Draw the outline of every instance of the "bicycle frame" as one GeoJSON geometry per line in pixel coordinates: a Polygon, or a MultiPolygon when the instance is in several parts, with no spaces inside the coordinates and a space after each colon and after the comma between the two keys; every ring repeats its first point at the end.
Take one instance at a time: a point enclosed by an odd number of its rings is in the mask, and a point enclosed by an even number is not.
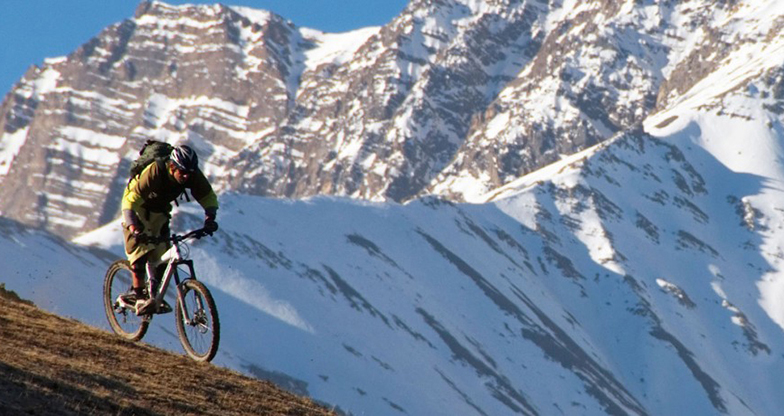
{"type": "MultiPolygon", "coordinates": [[[[190,279],[197,280],[192,260],[183,258],[180,247],[180,244],[193,237],[189,234],[184,236],[174,236],[172,243],[172,247],[163,254],[162,258],[168,258],[167,265],[161,281],[158,286],[158,290],[155,294],[156,305],[160,305],[168,289],[168,287],[173,277],[177,293],[178,303],[181,307],[183,316],[187,325],[193,325],[193,321],[190,318],[187,310],[187,306],[181,289],[178,266],[185,264],[189,270],[190,279]]],[[[152,290],[150,286],[150,294],[152,290]]]]}
{"type": "Polygon", "coordinates": [[[139,299],[130,303],[124,299],[123,289],[133,277],[134,271],[128,260],[117,260],[111,264],[104,278],[103,297],[104,308],[111,327],[114,332],[129,341],[138,341],[143,338],[154,315],[175,312],[175,323],[179,339],[186,353],[196,361],[207,362],[215,358],[220,340],[220,323],[214,299],[208,288],[196,278],[194,262],[189,259],[190,252],[187,240],[211,236],[214,231],[198,229],[183,235],[169,235],[161,237],[140,237],[141,244],[154,244],[158,247],[165,242],[167,250],[157,264],[147,261],[147,275],[152,278],[146,284],[151,298],[147,301],[139,299]],[[173,309],[164,299],[172,280],[176,287],[176,305],[173,309]],[[156,278],[158,270],[161,274],[159,283],[156,278]]]}

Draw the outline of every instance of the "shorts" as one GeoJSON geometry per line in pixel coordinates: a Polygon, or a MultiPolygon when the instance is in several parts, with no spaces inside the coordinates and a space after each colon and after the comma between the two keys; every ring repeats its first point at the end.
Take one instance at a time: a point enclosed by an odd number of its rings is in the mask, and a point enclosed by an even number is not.
{"type": "MultiPolygon", "coordinates": [[[[155,265],[159,263],[162,256],[171,246],[168,242],[153,244],[141,244],[133,234],[129,230],[127,225],[123,223],[123,231],[125,247],[125,251],[129,262],[133,264],[141,258],[148,255],[147,260],[150,264],[155,265]]],[[[164,229],[168,235],[170,214],[166,213],[161,213],[144,211],[135,213],[144,227],[143,234],[150,236],[159,237],[164,229]]]]}

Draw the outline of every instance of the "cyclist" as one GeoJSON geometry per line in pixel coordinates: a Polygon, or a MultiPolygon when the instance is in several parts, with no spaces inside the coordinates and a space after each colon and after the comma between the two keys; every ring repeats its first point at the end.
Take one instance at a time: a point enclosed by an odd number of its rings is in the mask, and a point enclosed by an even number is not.
{"type": "MultiPolygon", "coordinates": [[[[204,208],[205,214],[204,229],[208,232],[215,232],[218,228],[216,218],[218,207],[218,199],[208,180],[198,167],[198,156],[193,149],[186,145],[175,146],[166,160],[152,162],[137,176],[131,179],[122,197],[123,229],[126,254],[132,270],[132,287],[120,297],[123,302],[135,308],[137,315],[159,310],[152,296],[148,300],[148,294],[144,287],[145,271],[148,274],[154,291],[157,279],[164,270],[155,271],[157,266],[165,267],[160,258],[169,248],[169,243],[150,243],[146,241],[151,237],[168,236],[172,208],[171,203],[188,189],[196,201],[204,208]]],[[[160,312],[170,311],[169,305],[161,305],[160,312]]]]}

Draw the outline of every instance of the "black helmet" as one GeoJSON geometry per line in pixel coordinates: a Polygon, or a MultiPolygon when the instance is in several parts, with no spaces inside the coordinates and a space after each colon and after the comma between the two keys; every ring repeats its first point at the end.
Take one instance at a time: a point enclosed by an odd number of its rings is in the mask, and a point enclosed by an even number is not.
{"type": "Polygon", "coordinates": [[[185,172],[194,172],[198,167],[198,157],[195,151],[187,145],[181,145],[173,148],[169,159],[174,163],[176,167],[185,172]]]}

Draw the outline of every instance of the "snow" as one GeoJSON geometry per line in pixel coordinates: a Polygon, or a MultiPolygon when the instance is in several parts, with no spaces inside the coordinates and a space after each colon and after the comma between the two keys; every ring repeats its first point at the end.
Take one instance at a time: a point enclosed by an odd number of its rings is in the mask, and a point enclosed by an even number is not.
{"type": "Polygon", "coordinates": [[[38,78],[37,77],[33,84],[33,94],[38,97],[42,96],[54,90],[61,75],[59,72],[50,66],[46,66],[38,78]]]}
{"type": "MultiPolygon", "coordinates": [[[[60,195],[50,194],[46,196],[49,200],[62,203],[65,205],[73,207],[83,207],[92,208],[92,204],[88,201],[81,198],[67,197],[60,195]]],[[[100,189],[104,191],[106,189],[100,189]]]]}
{"type": "MultiPolygon", "coordinates": [[[[154,32],[163,32],[168,31],[186,26],[196,29],[207,29],[216,25],[215,20],[207,20],[201,21],[181,15],[172,19],[162,18],[159,16],[148,14],[146,14],[134,19],[135,23],[139,26],[148,26],[152,27],[154,32]]],[[[205,11],[210,9],[201,8],[205,11]]],[[[221,6],[212,6],[216,8],[221,6]]]]}
{"type": "Polygon", "coordinates": [[[221,265],[205,253],[201,255],[206,259],[199,265],[203,275],[208,277],[204,280],[208,284],[220,287],[222,291],[263,313],[279,320],[298,329],[313,333],[313,327],[304,321],[296,309],[288,301],[273,298],[263,284],[244,275],[240,272],[235,270],[224,270],[221,265]]]}
{"type": "Polygon", "coordinates": [[[307,69],[313,71],[324,64],[340,65],[351,59],[359,48],[380,31],[380,27],[369,27],[342,33],[327,33],[321,32],[311,29],[301,29],[303,38],[316,42],[317,46],[305,52],[306,59],[305,64],[307,69]]]}
{"type": "MultiPolygon", "coordinates": [[[[144,114],[146,126],[138,126],[132,134],[172,143],[190,142],[204,157],[204,170],[208,175],[221,176],[226,174],[223,164],[240,150],[205,142],[201,136],[188,129],[178,115],[184,111],[196,115],[190,120],[191,124],[222,131],[232,138],[238,140],[242,147],[252,144],[272,131],[270,127],[257,131],[248,130],[250,107],[213,97],[203,96],[195,96],[180,98],[174,98],[161,94],[154,94],[148,99],[144,114]]],[[[129,159],[135,158],[137,154],[133,153],[125,156],[129,159]]]]}
{"type": "MultiPolygon", "coordinates": [[[[95,133],[91,131],[85,134],[80,134],[88,131],[82,131],[78,129],[65,128],[62,132],[62,136],[56,137],[47,148],[70,155],[75,156],[83,160],[99,162],[102,164],[115,166],[119,163],[120,159],[114,148],[107,148],[84,146],[84,143],[91,143],[94,137],[95,133]]],[[[122,137],[103,135],[110,140],[116,141],[120,140],[125,141],[122,137]]]]}
{"type": "Polygon", "coordinates": [[[124,137],[97,133],[92,130],[70,126],[64,126],[58,130],[63,136],[75,142],[88,147],[101,147],[112,150],[117,150],[125,144],[126,140],[124,137]]]}
{"type": "Polygon", "coordinates": [[[247,18],[254,24],[258,25],[263,26],[268,22],[271,17],[271,12],[264,10],[253,9],[248,7],[233,6],[229,6],[230,9],[247,18]]]}
{"type": "MultiPolygon", "coordinates": [[[[602,415],[608,411],[587,392],[591,377],[614,377],[594,386],[630,414],[637,402],[649,414],[720,413],[715,406],[723,406],[728,414],[774,414],[783,403],[776,389],[784,374],[780,259],[772,244],[783,246],[771,226],[749,230],[726,199],[728,194],[746,198],[771,224],[784,219],[778,209],[784,187],[759,189],[771,194],[755,194],[749,183],[701,144],[720,140],[719,132],[691,127],[716,121],[695,116],[690,121],[656,131],[661,140],[628,144],[625,136],[569,157],[486,196],[488,202],[454,205],[427,198],[402,205],[321,197],[298,201],[267,199],[232,193],[222,194],[218,237],[195,244],[190,251],[199,275],[215,295],[223,324],[222,343],[215,363],[253,374],[283,374],[314,398],[357,414],[389,414],[393,404],[411,414],[474,414],[477,407],[487,414],[514,414],[495,394],[515,394],[512,403],[530,403],[540,412],[579,405],[581,414],[602,415]],[[689,165],[705,180],[706,194],[695,194],[689,200],[707,214],[707,220],[674,203],[684,192],[673,179],[673,171],[691,180],[689,165]],[[608,374],[593,376],[585,361],[559,362],[557,347],[568,339],[575,343],[564,351],[589,357],[608,374]],[[658,244],[638,224],[641,214],[658,228],[658,244]],[[718,384],[715,393],[706,390],[691,365],[718,384]],[[679,236],[679,229],[700,238],[719,255],[679,236]],[[760,251],[739,249],[736,243],[760,237],[760,251]],[[646,197],[662,189],[670,196],[664,206],[646,197]],[[566,257],[583,277],[573,276],[564,262],[552,257],[555,252],[566,257]],[[581,190],[598,191],[617,206],[608,208],[602,200],[581,190]],[[678,345],[650,335],[655,329],[671,335],[678,345]],[[520,333],[555,337],[541,345],[520,333]],[[670,145],[684,154],[683,160],[668,159],[670,145]],[[772,350],[750,354],[754,341],[772,350]],[[620,186],[594,172],[602,171],[625,184],[620,186]],[[621,383],[628,393],[610,392],[614,382],[621,383]],[[616,393],[634,398],[623,402],[616,393]],[[694,355],[694,365],[683,362],[694,355]],[[696,307],[683,306],[688,298],[696,307]]],[[[22,285],[21,269],[41,246],[53,248],[34,234],[13,234],[26,248],[7,237],[0,237],[0,245],[10,259],[7,286],[42,306],[105,328],[99,302],[76,308],[82,292],[100,293],[100,277],[111,256],[96,257],[80,248],[57,249],[47,257],[62,264],[63,281],[81,285],[79,293],[59,293],[55,299],[46,271],[31,272],[35,279],[22,285]],[[92,266],[70,265],[86,257],[92,266]]],[[[78,239],[81,245],[97,245],[122,257],[120,228],[116,222],[78,239]]],[[[170,317],[156,318],[145,340],[180,352],[170,317]]],[[[174,217],[178,230],[199,226],[201,211],[191,204],[182,206],[174,217]]]]}
{"type": "Polygon", "coordinates": [[[505,131],[508,127],[511,115],[511,114],[507,112],[497,117],[493,118],[488,125],[486,130],[486,134],[490,137],[498,137],[503,135],[501,133],[505,131]]]}
{"type": "Polygon", "coordinates": [[[757,284],[760,294],[759,304],[765,310],[773,321],[784,329],[784,300],[784,278],[782,278],[781,273],[772,273],[762,278],[757,284]]]}
{"type": "Polygon", "coordinates": [[[14,158],[18,155],[21,148],[24,144],[30,127],[20,129],[12,133],[7,133],[3,135],[3,139],[0,143],[0,176],[7,175],[13,164],[14,158]]]}
{"type": "MultiPolygon", "coordinates": [[[[782,382],[784,331],[784,285],[780,227],[784,214],[774,151],[765,159],[750,151],[737,154],[730,133],[755,131],[747,119],[676,110],[680,117],[662,128],[657,118],[646,128],[655,138],[630,139],[626,134],[564,159],[465,205],[440,204],[428,198],[403,205],[369,203],[322,197],[299,201],[273,200],[234,194],[221,195],[221,235],[191,250],[201,275],[216,295],[221,314],[242,325],[226,325],[217,363],[243,371],[258,368],[304,381],[311,396],[355,413],[387,414],[392,403],[410,414],[471,414],[476,405],[489,415],[513,413],[487,392],[504,390],[497,384],[505,380],[543,412],[551,402],[563,409],[579,402],[582,414],[606,414],[606,409],[586,395],[586,379],[559,362],[553,352],[518,334],[532,322],[547,335],[550,321],[575,343],[568,351],[584,351],[621,383],[635,401],[652,414],[700,413],[773,414],[783,404],[775,387],[782,382]],[[716,383],[716,390],[705,389],[707,377],[716,383]],[[650,334],[664,332],[678,343],[650,334]],[[727,200],[735,195],[742,212],[727,200]],[[266,334],[260,346],[253,334],[266,334]],[[655,228],[640,226],[643,217],[655,228]],[[676,148],[684,157],[673,157],[676,148]],[[240,332],[234,327],[255,328],[240,332]]],[[[80,244],[96,244],[120,254],[118,227],[81,237],[80,244]]],[[[179,350],[171,334],[154,329],[167,323],[156,320],[149,341],[179,350]]],[[[198,209],[180,211],[179,224],[198,225],[198,209]]],[[[779,136],[760,134],[753,146],[774,149],[779,136]]]]}
{"type": "MultiPolygon", "coordinates": [[[[767,35],[772,26],[765,16],[784,14],[784,2],[742,3],[738,12],[717,11],[710,23],[731,32],[738,40],[717,70],[644,121],[643,131],[626,132],[492,190],[490,175],[459,172],[436,183],[434,193],[461,193],[469,203],[455,204],[430,196],[400,205],[322,196],[297,201],[221,193],[220,230],[215,237],[193,244],[190,251],[200,277],[214,293],[224,326],[217,364],[258,376],[276,375],[299,392],[354,414],[672,414],[776,415],[784,405],[780,387],[784,382],[784,190],[782,118],[765,106],[776,102],[762,75],[784,63],[784,40],[779,36],[762,45],[746,41],[767,35]]],[[[0,248],[4,265],[2,283],[45,308],[108,329],[98,297],[107,263],[123,256],[119,219],[70,243],[0,218],[0,248]]],[[[273,131],[247,132],[248,107],[208,97],[171,98],[159,93],[150,98],[145,117],[151,127],[135,131],[171,141],[181,139],[176,112],[196,107],[204,124],[214,115],[225,119],[233,136],[248,143],[273,131]]],[[[547,79],[532,96],[511,88],[501,92],[498,116],[489,122],[484,134],[500,143],[523,133],[514,124],[520,112],[537,121],[557,123],[584,117],[560,92],[561,80],[547,79]]],[[[701,29],[690,26],[696,12],[685,4],[676,6],[660,41],[673,49],[667,55],[637,56],[631,62],[665,78],[700,45],[701,29]]],[[[408,54],[428,57],[421,45],[443,48],[450,44],[424,34],[456,33],[477,14],[493,12],[489,2],[471,0],[439,16],[419,11],[408,54]]],[[[299,29],[300,36],[317,44],[300,59],[300,73],[327,63],[341,65],[380,29],[369,28],[339,35],[299,29]]],[[[115,166],[125,139],[68,126],[50,146],[104,166],[115,166]]],[[[347,136],[335,141],[341,157],[357,161],[374,175],[402,174],[387,160],[359,154],[360,142],[347,136]]],[[[573,89],[584,86],[597,68],[615,56],[609,51],[595,50],[574,58],[573,89]]],[[[171,316],[156,317],[145,341],[180,352],[171,316]]],[[[600,5],[569,0],[555,3],[545,25],[550,32],[565,19],[600,5]]],[[[29,132],[23,129],[4,136],[0,153],[0,174],[5,174],[29,132]]],[[[620,23],[636,22],[651,32],[659,27],[663,5],[650,5],[637,15],[624,14],[620,23]]],[[[609,76],[611,83],[634,77],[633,88],[617,95],[622,104],[635,99],[649,80],[626,68],[609,76]]],[[[403,141],[415,128],[412,105],[404,106],[386,137],[403,141]]],[[[184,204],[173,218],[176,232],[200,226],[202,212],[195,204],[184,204]]],[[[196,138],[197,146],[211,151],[210,171],[228,175],[222,164],[234,152],[196,138]]],[[[67,209],[50,208],[42,214],[48,222],[76,227],[85,220],[67,209]]],[[[58,73],[50,69],[35,83],[22,87],[29,97],[56,89],[58,73]]],[[[72,91],[75,104],[127,107],[124,102],[72,91]]],[[[106,190],[51,173],[46,180],[85,193],[106,190]]],[[[273,166],[291,149],[277,142],[258,157],[273,166]]],[[[82,198],[41,194],[60,206],[85,207],[82,198]]],[[[177,24],[201,25],[193,20],[140,21],[160,31],[177,24]]],[[[242,27],[242,52],[248,56],[258,35],[242,27]]],[[[261,25],[269,19],[268,13],[232,8],[261,25]]],[[[414,87],[407,104],[426,102],[422,90],[414,87]]],[[[413,65],[399,71],[417,75],[426,66],[413,65]]],[[[599,132],[611,132],[598,120],[588,120],[599,132]]],[[[383,133],[382,124],[364,130],[383,133]]],[[[314,130],[323,126],[305,119],[314,130]]]]}
{"type": "Polygon", "coordinates": [[[549,32],[553,32],[558,24],[566,20],[570,20],[581,13],[591,10],[592,7],[597,7],[599,6],[589,2],[585,2],[578,0],[566,0],[557,5],[561,7],[555,7],[553,11],[548,14],[545,25],[545,31],[549,32]]]}

